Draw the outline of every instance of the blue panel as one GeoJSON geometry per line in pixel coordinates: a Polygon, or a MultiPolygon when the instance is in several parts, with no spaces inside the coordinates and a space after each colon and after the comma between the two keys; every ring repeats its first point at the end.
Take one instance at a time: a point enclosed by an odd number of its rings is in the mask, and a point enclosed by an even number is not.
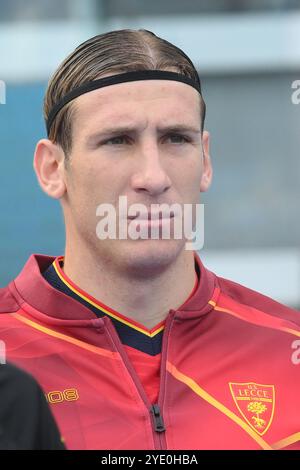
{"type": "Polygon", "coordinates": [[[7,83],[6,105],[0,105],[0,138],[1,160],[0,185],[0,206],[1,212],[0,235],[0,286],[6,285],[20,270],[31,253],[42,253],[54,255],[63,254],[64,240],[64,231],[62,211],[58,200],[53,200],[44,194],[38,184],[33,168],[33,157],[36,142],[41,138],[45,137],[45,129],[42,114],[43,97],[45,89],[45,84],[11,85],[7,83]]]}

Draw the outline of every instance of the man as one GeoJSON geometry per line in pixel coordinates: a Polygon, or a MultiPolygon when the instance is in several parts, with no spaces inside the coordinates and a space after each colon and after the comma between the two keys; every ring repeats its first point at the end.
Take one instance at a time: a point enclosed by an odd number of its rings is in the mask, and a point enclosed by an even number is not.
{"type": "Polygon", "coordinates": [[[32,255],[17,278],[1,293],[0,337],[6,342],[10,359],[26,368],[37,378],[45,391],[68,447],[72,449],[255,449],[300,448],[300,418],[297,412],[300,387],[299,369],[292,360],[293,348],[300,335],[299,313],[245,287],[218,277],[205,268],[195,250],[186,249],[187,236],[175,237],[175,224],[184,215],[177,209],[157,215],[152,206],[159,204],[197,207],[200,193],[208,189],[212,179],[208,132],[203,130],[205,111],[198,74],[189,58],[178,48],[146,30],[119,30],[97,36],[80,45],[60,66],[50,81],[45,98],[45,114],[48,136],[37,143],[34,159],[34,167],[40,186],[49,196],[60,200],[65,220],[66,243],[64,256],[32,255]],[[125,225],[128,233],[160,231],[158,237],[104,237],[98,220],[103,208],[102,203],[116,209],[118,228],[125,225]],[[161,232],[168,223],[173,235],[165,239],[161,232]],[[125,196],[129,210],[118,204],[125,196]],[[135,212],[134,204],[142,204],[145,209],[135,212]]]}
{"type": "Polygon", "coordinates": [[[60,450],[64,449],[57,427],[41,389],[34,379],[29,375],[21,370],[10,364],[0,364],[0,450],[60,450]]]}

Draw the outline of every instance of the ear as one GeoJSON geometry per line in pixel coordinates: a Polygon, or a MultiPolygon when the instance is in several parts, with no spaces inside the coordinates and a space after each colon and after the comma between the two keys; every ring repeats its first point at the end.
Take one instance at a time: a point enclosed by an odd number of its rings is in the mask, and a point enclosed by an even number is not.
{"type": "Polygon", "coordinates": [[[33,165],[39,184],[44,192],[53,198],[57,199],[62,197],[66,191],[66,187],[64,177],[64,162],[65,156],[63,151],[60,146],[59,146],[48,139],[42,139],[37,143],[34,156],[33,165]]]}
{"type": "Polygon", "coordinates": [[[203,167],[201,180],[200,185],[200,192],[206,192],[209,188],[211,184],[212,180],[213,172],[210,155],[209,151],[210,143],[210,135],[208,131],[203,131],[202,141],[203,163],[203,167]]]}

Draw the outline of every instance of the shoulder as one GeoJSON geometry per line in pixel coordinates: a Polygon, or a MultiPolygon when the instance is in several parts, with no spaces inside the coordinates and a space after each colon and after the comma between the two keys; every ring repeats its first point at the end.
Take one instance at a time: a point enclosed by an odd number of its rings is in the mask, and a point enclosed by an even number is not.
{"type": "Polygon", "coordinates": [[[1,288],[0,289],[0,314],[5,313],[12,313],[18,311],[20,308],[20,306],[16,299],[13,295],[8,284],[8,286],[1,288]]]}
{"type": "Polygon", "coordinates": [[[217,279],[220,290],[220,295],[219,300],[233,306],[233,307],[238,305],[246,310],[252,310],[253,312],[262,312],[271,317],[283,319],[293,323],[300,327],[300,311],[285,305],[259,292],[253,290],[236,282],[217,276],[217,279]]]}
{"type": "Polygon", "coordinates": [[[33,407],[37,405],[37,401],[41,392],[37,383],[33,377],[26,371],[26,372],[11,363],[0,364],[0,422],[3,422],[4,417],[9,410],[14,412],[18,411],[20,414],[24,412],[24,405],[26,402],[26,407],[33,407]]]}
{"type": "Polygon", "coordinates": [[[64,448],[60,438],[59,431],[47,403],[42,389],[33,377],[28,373],[11,364],[4,364],[0,366],[0,449],[20,449],[37,450],[52,449],[59,450],[64,448]]]}
{"type": "Polygon", "coordinates": [[[26,391],[32,393],[32,391],[36,391],[38,388],[37,384],[35,380],[29,373],[24,371],[12,363],[2,364],[0,367],[0,389],[2,394],[6,387],[9,388],[10,392],[15,391],[22,390],[22,392],[26,391]]]}

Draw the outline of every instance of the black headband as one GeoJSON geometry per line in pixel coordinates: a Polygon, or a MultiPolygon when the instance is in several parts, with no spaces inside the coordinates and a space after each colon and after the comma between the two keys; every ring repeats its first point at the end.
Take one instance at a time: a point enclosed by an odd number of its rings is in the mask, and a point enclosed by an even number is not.
{"type": "Polygon", "coordinates": [[[184,75],[175,72],[158,70],[141,70],[139,71],[132,71],[110,76],[87,82],[68,93],[59,102],[54,105],[49,114],[47,121],[47,132],[49,136],[51,126],[57,114],[66,104],[82,94],[107,86],[120,83],[133,81],[159,79],[178,81],[189,85],[193,87],[201,94],[201,89],[200,78],[196,81],[184,75]]]}

